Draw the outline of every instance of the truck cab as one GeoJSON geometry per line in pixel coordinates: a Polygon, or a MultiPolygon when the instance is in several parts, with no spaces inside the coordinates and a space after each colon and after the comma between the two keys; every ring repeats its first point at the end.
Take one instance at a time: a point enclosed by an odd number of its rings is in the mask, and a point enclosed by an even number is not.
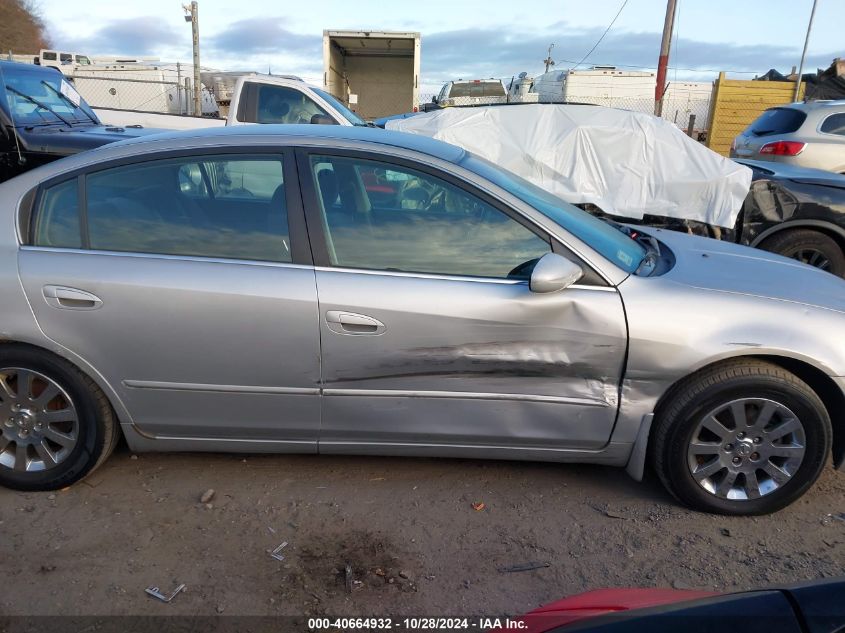
{"type": "Polygon", "coordinates": [[[327,91],[308,84],[298,77],[249,74],[239,78],[232,98],[226,125],[235,125],[259,123],[264,124],[334,124],[346,126],[367,126],[366,122],[327,91]]]}
{"type": "Polygon", "coordinates": [[[92,63],[89,57],[85,55],[69,52],[42,49],[37,57],[33,60],[36,65],[55,68],[64,73],[72,73],[73,70],[81,66],[90,66],[92,63]]]}
{"type": "Polygon", "coordinates": [[[433,102],[443,107],[452,106],[487,105],[508,102],[508,94],[502,81],[492,78],[490,79],[457,80],[448,82],[442,87],[440,92],[433,102]]]}

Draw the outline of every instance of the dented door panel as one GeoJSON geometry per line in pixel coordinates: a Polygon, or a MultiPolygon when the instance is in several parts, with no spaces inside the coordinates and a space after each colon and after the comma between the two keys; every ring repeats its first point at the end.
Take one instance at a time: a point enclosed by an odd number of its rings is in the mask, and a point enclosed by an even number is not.
{"type": "Polygon", "coordinates": [[[608,441],[615,419],[627,337],[621,300],[614,288],[576,286],[555,294],[532,294],[525,282],[328,269],[317,271],[321,318],[323,402],[320,451],[330,452],[332,444],[363,441],[378,443],[455,444],[524,447],[601,447],[608,441]],[[325,314],[340,310],[365,315],[384,325],[379,334],[351,336],[333,330],[325,314]]]}

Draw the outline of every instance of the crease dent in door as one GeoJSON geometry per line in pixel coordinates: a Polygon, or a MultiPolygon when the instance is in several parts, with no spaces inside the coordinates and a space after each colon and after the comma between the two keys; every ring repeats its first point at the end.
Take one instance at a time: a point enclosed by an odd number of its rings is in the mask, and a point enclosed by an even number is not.
{"type": "MultiPolygon", "coordinates": [[[[491,330],[499,340],[470,342],[447,346],[413,347],[387,352],[376,365],[360,364],[353,368],[339,368],[331,375],[324,376],[324,385],[377,382],[388,395],[393,381],[401,391],[407,379],[424,379],[428,377],[464,379],[471,378],[502,379],[502,391],[507,391],[508,379],[548,379],[544,395],[584,400],[611,407],[617,407],[620,387],[617,377],[621,375],[618,333],[599,334],[593,329],[601,314],[576,302],[565,306],[567,327],[510,325],[491,325],[489,321],[477,320],[469,325],[481,333],[491,330]]],[[[460,397],[460,386],[456,383],[454,397],[460,397]]]]}

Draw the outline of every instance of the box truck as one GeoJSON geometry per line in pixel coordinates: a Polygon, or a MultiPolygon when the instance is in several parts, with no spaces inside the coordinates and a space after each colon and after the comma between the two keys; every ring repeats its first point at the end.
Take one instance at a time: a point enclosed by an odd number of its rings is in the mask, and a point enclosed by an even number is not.
{"type": "Polygon", "coordinates": [[[417,110],[419,106],[420,32],[324,30],[323,41],[324,87],[328,92],[366,120],[417,110]]]}

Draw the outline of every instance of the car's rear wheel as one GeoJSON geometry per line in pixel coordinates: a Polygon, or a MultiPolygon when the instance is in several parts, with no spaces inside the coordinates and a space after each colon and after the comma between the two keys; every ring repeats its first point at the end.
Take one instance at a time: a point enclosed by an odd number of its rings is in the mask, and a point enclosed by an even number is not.
{"type": "Polygon", "coordinates": [[[676,386],[657,412],[651,450],[654,467],[667,489],[681,501],[699,510],[723,514],[746,515],[766,514],[783,508],[802,495],[818,479],[831,448],[831,423],[825,406],[809,386],[794,375],[773,364],[754,360],[742,360],[723,364],[694,374],[676,386]]]}
{"type": "Polygon", "coordinates": [[[118,431],[111,408],[104,395],[90,379],[71,364],[44,351],[12,344],[2,344],[0,348],[0,485],[21,490],[45,490],[61,488],[80,480],[101,464],[113,449],[118,437],[118,431]]]}
{"type": "Polygon", "coordinates": [[[797,229],[787,231],[777,234],[763,242],[760,247],[765,250],[791,258],[821,269],[841,277],[845,277],[845,253],[835,239],[821,232],[810,229],[797,229]]]}

